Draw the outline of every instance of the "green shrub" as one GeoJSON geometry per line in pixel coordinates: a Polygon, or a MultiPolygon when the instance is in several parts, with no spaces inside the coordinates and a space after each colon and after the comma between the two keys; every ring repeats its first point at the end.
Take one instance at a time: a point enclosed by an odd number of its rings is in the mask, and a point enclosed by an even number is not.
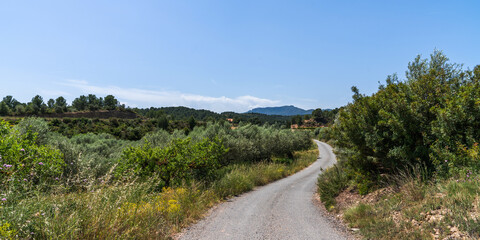
{"type": "MultiPolygon", "coordinates": [[[[20,134],[17,129],[13,129],[4,121],[0,119],[0,184],[1,182],[0,191],[9,191],[12,195],[15,193],[11,191],[24,191],[28,189],[32,186],[39,185],[45,186],[56,181],[62,176],[63,170],[65,164],[62,160],[62,155],[59,151],[47,146],[41,146],[36,143],[36,134],[29,131],[25,134],[20,134]]],[[[7,194],[6,192],[0,194],[7,194]]]]}
{"type": "Polygon", "coordinates": [[[7,222],[0,222],[0,239],[14,239],[16,235],[17,232],[15,230],[11,229],[11,225],[7,222]]]}
{"type": "Polygon", "coordinates": [[[75,135],[74,137],[70,138],[64,136],[57,133],[49,133],[48,137],[47,144],[52,146],[59,150],[63,153],[63,158],[66,165],[64,174],[70,182],[73,181],[77,182],[80,180],[101,178],[106,176],[118,162],[124,148],[133,144],[132,142],[124,140],[120,140],[109,134],[95,134],[91,133],[75,135]]]}
{"type": "MultiPolygon", "coordinates": [[[[40,145],[44,145],[46,142],[47,136],[49,132],[49,128],[47,122],[44,120],[40,118],[32,117],[28,117],[30,118],[24,118],[17,124],[14,127],[17,132],[19,136],[31,135],[35,134],[36,136],[36,143],[40,145]]],[[[33,137],[32,135],[30,138],[33,137]]]]}
{"type": "Polygon", "coordinates": [[[368,192],[372,186],[376,186],[379,180],[383,180],[383,176],[396,174],[400,170],[406,170],[409,166],[418,165],[425,166],[430,174],[436,171],[437,175],[447,177],[458,169],[467,166],[478,170],[480,166],[475,158],[476,151],[474,146],[480,137],[480,124],[478,120],[480,113],[478,106],[480,102],[480,66],[475,67],[473,71],[461,69],[461,65],[448,62],[448,58],[439,51],[435,51],[428,59],[421,59],[419,55],[413,62],[409,63],[405,81],[400,81],[396,75],[388,76],[385,85],[381,85],[378,91],[370,96],[361,95],[357,88],[353,87],[353,102],[349,104],[340,111],[332,127],[332,132],[335,139],[335,144],[340,150],[338,156],[345,164],[351,174],[357,174],[362,177],[352,176],[363,192],[368,192]],[[461,149],[471,149],[470,153],[461,149]]]}
{"type": "Polygon", "coordinates": [[[333,137],[332,128],[328,127],[320,127],[315,129],[314,134],[317,138],[318,139],[319,139],[326,142],[330,141],[333,137]]]}
{"type": "Polygon", "coordinates": [[[189,133],[189,137],[194,141],[205,138],[212,138],[217,137],[223,140],[225,147],[229,149],[229,152],[222,161],[222,165],[233,163],[270,161],[273,157],[288,158],[293,158],[293,152],[308,149],[312,146],[311,135],[309,131],[295,131],[293,132],[289,129],[283,129],[275,125],[269,125],[261,126],[249,124],[242,124],[236,129],[231,129],[230,124],[222,122],[212,124],[211,122],[204,127],[197,127],[189,133]]]}
{"type": "Polygon", "coordinates": [[[321,200],[327,209],[332,210],[336,203],[335,197],[348,186],[348,178],[346,172],[342,168],[335,164],[333,167],[327,169],[319,176],[317,181],[318,191],[321,200]]]}
{"type": "Polygon", "coordinates": [[[227,152],[220,140],[216,139],[211,140],[205,139],[196,143],[192,143],[190,138],[185,139],[175,139],[167,146],[163,148],[150,146],[148,142],[142,146],[136,147],[130,147],[124,150],[117,171],[117,176],[130,172],[137,176],[144,177],[155,175],[159,176],[166,186],[179,185],[184,181],[189,181],[193,178],[201,180],[207,180],[214,177],[214,171],[219,167],[218,160],[227,152]]]}
{"type": "Polygon", "coordinates": [[[163,147],[165,146],[172,141],[173,137],[174,139],[173,135],[166,131],[162,129],[151,133],[146,134],[142,139],[145,142],[147,142],[152,145],[150,146],[159,147],[163,147]]]}

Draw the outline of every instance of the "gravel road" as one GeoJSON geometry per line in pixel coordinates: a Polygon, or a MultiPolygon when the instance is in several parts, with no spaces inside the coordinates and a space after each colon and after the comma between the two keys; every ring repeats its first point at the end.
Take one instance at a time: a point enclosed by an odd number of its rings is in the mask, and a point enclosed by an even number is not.
{"type": "Polygon", "coordinates": [[[179,239],[210,239],[214,240],[231,239],[328,239],[346,239],[345,235],[340,231],[324,216],[319,208],[314,202],[314,196],[317,178],[321,168],[325,168],[335,163],[336,159],[330,146],[316,140],[320,153],[320,157],[316,162],[307,168],[291,176],[256,189],[219,205],[204,219],[187,229],[179,235],[179,239]]]}

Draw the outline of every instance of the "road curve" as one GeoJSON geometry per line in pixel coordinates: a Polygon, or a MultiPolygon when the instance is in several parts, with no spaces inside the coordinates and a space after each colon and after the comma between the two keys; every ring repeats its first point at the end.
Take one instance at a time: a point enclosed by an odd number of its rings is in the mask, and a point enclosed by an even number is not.
{"type": "Polygon", "coordinates": [[[179,235],[179,239],[212,239],[216,240],[247,239],[342,239],[347,238],[339,231],[322,215],[319,208],[315,205],[313,196],[315,191],[316,181],[321,168],[326,168],[337,162],[330,146],[316,140],[320,153],[319,159],[309,167],[291,176],[261,187],[233,199],[233,201],[222,203],[204,219],[187,229],[179,235]]]}

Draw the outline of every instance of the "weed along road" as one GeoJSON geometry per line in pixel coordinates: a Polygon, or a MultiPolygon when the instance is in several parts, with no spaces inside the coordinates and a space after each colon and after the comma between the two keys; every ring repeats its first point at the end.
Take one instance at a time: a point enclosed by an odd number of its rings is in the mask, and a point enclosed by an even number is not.
{"type": "Polygon", "coordinates": [[[314,201],[314,195],[317,178],[321,168],[325,168],[335,163],[336,159],[330,146],[316,140],[320,153],[319,159],[309,167],[293,175],[262,187],[221,204],[211,212],[209,216],[187,229],[180,235],[178,239],[209,239],[213,240],[234,239],[346,239],[342,232],[337,230],[333,224],[322,215],[321,211],[314,201]]]}

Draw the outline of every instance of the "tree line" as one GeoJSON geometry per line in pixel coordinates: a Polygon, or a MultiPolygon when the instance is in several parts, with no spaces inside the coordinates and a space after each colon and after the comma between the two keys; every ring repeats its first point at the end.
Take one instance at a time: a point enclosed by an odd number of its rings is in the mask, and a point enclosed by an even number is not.
{"type": "Polygon", "coordinates": [[[45,102],[43,98],[39,95],[33,97],[30,102],[24,103],[20,102],[10,95],[4,97],[0,104],[0,115],[5,116],[13,116],[17,115],[21,116],[26,115],[32,115],[70,112],[85,111],[108,110],[120,110],[125,109],[125,105],[120,103],[113,95],[107,95],[105,98],[99,97],[93,94],[89,94],[86,96],[82,95],[72,101],[71,105],[68,104],[65,98],[61,96],[55,99],[50,99],[45,102]]]}
{"type": "MultiPolygon", "coordinates": [[[[200,110],[181,106],[177,107],[162,107],[158,108],[154,107],[146,108],[127,108],[141,116],[152,119],[157,119],[160,123],[162,129],[168,129],[168,121],[185,121],[194,126],[196,121],[209,122],[223,121],[227,119],[232,119],[232,123],[236,125],[242,122],[260,125],[267,123],[284,125],[285,127],[289,127],[293,124],[303,125],[304,120],[313,119],[317,124],[326,125],[332,123],[339,109],[328,110],[323,110],[319,108],[314,110],[311,115],[284,116],[276,115],[269,115],[257,113],[241,113],[229,112],[217,113],[212,111],[200,109],[200,110]]],[[[68,104],[66,99],[62,96],[55,99],[52,98],[45,102],[43,98],[39,95],[34,96],[30,102],[24,103],[20,102],[10,95],[4,97],[0,104],[0,116],[24,116],[37,115],[60,114],[68,112],[78,112],[104,110],[126,110],[125,105],[120,103],[113,95],[108,95],[104,98],[98,97],[94,94],[80,95],[72,101],[71,105],[68,104]]]]}

